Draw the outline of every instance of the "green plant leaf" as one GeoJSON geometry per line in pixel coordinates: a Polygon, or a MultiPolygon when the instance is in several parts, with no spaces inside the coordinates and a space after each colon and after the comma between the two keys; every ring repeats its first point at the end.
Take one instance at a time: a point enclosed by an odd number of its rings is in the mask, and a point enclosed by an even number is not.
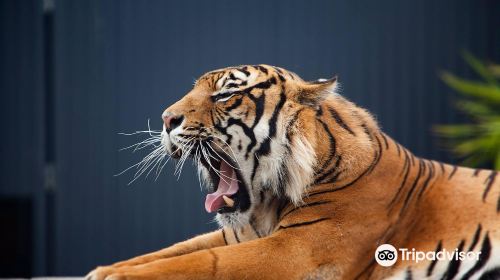
{"type": "Polygon", "coordinates": [[[494,165],[494,167],[496,170],[500,170],[500,149],[499,149],[497,154],[496,157],[494,165]]]}
{"type": "Polygon", "coordinates": [[[461,93],[471,97],[479,98],[485,101],[490,102],[497,104],[500,104],[500,88],[482,83],[478,82],[470,81],[463,79],[458,78],[450,73],[445,72],[441,76],[444,82],[454,89],[461,93]]]}
{"type": "Polygon", "coordinates": [[[489,69],[494,77],[500,78],[500,65],[496,65],[494,64],[489,66],[489,69]]]}
{"type": "Polygon", "coordinates": [[[463,55],[465,60],[484,81],[473,81],[460,78],[450,73],[445,72],[441,74],[442,80],[450,87],[463,96],[456,103],[456,107],[472,119],[472,123],[433,126],[433,131],[438,135],[444,138],[450,146],[453,153],[460,157],[465,165],[474,167],[488,165],[500,170],[500,90],[498,78],[500,75],[500,65],[487,66],[469,53],[465,52],[463,55]]]}
{"type": "Polygon", "coordinates": [[[487,119],[491,117],[491,116],[495,116],[497,111],[491,108],[491,106],[482,102],[467,100],[459,100],[461,101],[457,101],[457,108],[467,114],[471,117],[476,120],[487,119]]]}
{"type": "Polygon", "coordinates": [[[475,125],[463,124],[461,125],[444,125],[436,126],[434,127],[434,131],[440,135],[447,138],[464,138],[471,137],[478,134],[478,129],[475,125]]]}
{"type": "Polygon", "coordinates": [[[464,140],[459,143],[455,145],[454,149],[458,154],[463,156],[467,156],[471,154],[481,154],[481,152],[488,154],[490,154],[490,159],[493,151],[496,153],[498,146],[498,141],[496,141],[496,137],[492,137],[489,135],[484,136],[472,139],[464,140]]]}
{"type": "Polygon", "coordinates": [[[482,77],[485,81],[494,86],[498,86],[497,80],[493,74],[483,63],[470,53],[466,51],[463,51],[462,55],[466,61],[474,70],[478,75],[482,77]]]}

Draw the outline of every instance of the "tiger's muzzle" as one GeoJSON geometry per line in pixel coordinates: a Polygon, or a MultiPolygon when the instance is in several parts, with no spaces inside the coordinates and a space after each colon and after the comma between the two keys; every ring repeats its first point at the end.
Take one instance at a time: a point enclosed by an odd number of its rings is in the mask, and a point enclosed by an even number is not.
{"type": "Polygon", "coordinates": [[[210,193],[206,195],[205,208],[207,212],[229,213],[237,211],[244,211],[250,208],[250,197],[237,163],[227,152],[222,150],[223,143],[217,144],[218,139],[208,135],[202,128],[198,131],[183,129],[182,125],[185,118],[181,115],[177,115],[166,113],[162,115],[164,122],[164,129],[162,132],[162,144],[169,155],[182,161],[189,157],[202,166],[208,171],[208,177],[206,181],[210,182],[209,189],[210,193]]]}

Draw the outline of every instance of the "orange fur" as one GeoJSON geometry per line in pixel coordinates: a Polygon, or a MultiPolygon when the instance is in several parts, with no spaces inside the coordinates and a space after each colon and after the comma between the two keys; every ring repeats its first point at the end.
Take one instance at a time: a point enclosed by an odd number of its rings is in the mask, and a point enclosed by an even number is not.
{"type": "MultiPolygon", "coordinates": [[[[300,162],[300,158],[289,157],[285,164],[302,166],[290,170],[299,175],[295,179],[291,174],[283,194],[273,188],[264,190],[265,201],[258,204],[252,194],[252,222],[240,226],[228,224],[221,229],[177,244],[160,251],[96,269],[87,276],[91,280],[112,279],[375,279],[408,277],[410,273],[415,279],[465,276],[473,265],[463,264],[456,273],[449,263],[438,263],[434,268],[428,260],[423,262],[399,261],[390,268],[379,267],[374,261],[374,252],[378,245],[388,243],[397,247],[414,248],[423,251],[434,251],[438,243],[451,251],[463,242],[465,249],[470,246],[480,224],[479,241],[473,250],[478,251],[488,240],[491,244],[489,268],[500,267],[500,179],[495,171],[464,168],[418,158],[382,132],[372,116],[335,92],[336,79],[316,82],[305,82],[296,75],[283,69],[265,65],[226,68],[207,73],[199,79],[190,93],[165,111],[184,116],[183,127],[197,127],[201,122],[206,128],[214,125],[213,115],[236,104],[239,99],[232,97],[222,104],[214,103],[210,95],[218,90],[221,79],[241,69],[250,73],[251,82],[238,88],[245,88],[274,78],[275,84],[267,89],[252,89],[247,93],[256,98],[265,94],[264,116],[269,119],[280,102],[280,93],[287,97],[277,117],[277,132],[271,143],[276,150],[282,142],[288,144],[293,153],[311,150],[311,162],[300,162]],[[311,172],[306,169],[312,163],[311,172]]],[[[258,117],[256,105],[249,98],[241,97],[241,102],[235,113],[249,127],[258,117]]],[[[266,170],[273,170],[275,162],[260,159],[266,170]]],[[[486,270],[485,265],[473,275],[478,276],[486,270]]]]}

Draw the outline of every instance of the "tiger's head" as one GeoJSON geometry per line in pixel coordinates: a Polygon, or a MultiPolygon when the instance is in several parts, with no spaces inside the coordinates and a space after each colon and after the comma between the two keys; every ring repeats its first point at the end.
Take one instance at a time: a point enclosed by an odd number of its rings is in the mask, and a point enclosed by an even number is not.
{"type": "Polygon", "coordinates": [[[319,104],[337,88],[336,78],[311,82],[306,82],[295,74],[280,68],[267,65],[248,65],[221,69],[206,73],[196,81],[193,89],[182,98],[163,112],[164,129],[162,135],[162,143],[168,153],[183,160],[190,157],[197,163],[199,173],[209,192],[206,198],[205,207],[208,212],[217,212],[217,219],[222,225],[235,226],[247,224],[252,212],[261,205],[268,194],[277,198],[285,199],[296,204],[300,203],[305,190],[313,183],[318,161],[317,153],[321,152],[322,140],[317,140],[316,124],[312,121],[316,117],[319,104]]]}

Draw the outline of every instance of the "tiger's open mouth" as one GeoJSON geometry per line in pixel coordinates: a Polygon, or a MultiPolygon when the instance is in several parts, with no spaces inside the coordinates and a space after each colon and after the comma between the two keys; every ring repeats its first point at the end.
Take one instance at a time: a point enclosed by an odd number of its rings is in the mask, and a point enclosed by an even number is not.
{"type": "MultiPolygon", "coordinates": [[[[236,165],[232,159],[222,157],[223,152],[218,153],[214,153],[210,156],[206,157],[200,157],[200,163],[209,171],[210,181],[211,186],[209,186],[210,193],[207,194],[205,200],[205,208],[207,212],[229,213],[237,211],[237,210],[244,211],[248,209],[250,205],[250,198],[246,186],[243,182],[243,179],[239,170],[235,168],[236,165]]],[[[182,151],[179,149],[174,153],[171,156],[179,159],[182,155],[182,151]]],[[[192,151],[189,157],[195,158],[196,154],[192,151]]],[[[200,143],[200,145],[208,145],[205,143],[200,143]]]]}
{"type": "Polygon", "coordinates": [[[220,210],[231,210],[235,205],[235,200],[231,197],[239,191],[239,183],[237,179],[236,172],[231,166],[224,161],[221,161],[219,169],[219,181],[215,192],[207,194],[205,202],[205,208],[208,213],[220,210]]]}
{"type": "Polygon", "coordinates": [[[228,213],[238,211],[246,211],[250,206],[250,198],[239,169],[234,168],[235,164],[230,158],[222,158],[217,161],[216,159],[210,158],[210,163],[203,159],[200,161],[204,166],[208,168],[210,176],[211,186],[211,193],[207,194],[205,201],[205,208],[207,212],[228,213]],[[213,171],[215,167],[218,171],[217,172],[213,171]]]}

